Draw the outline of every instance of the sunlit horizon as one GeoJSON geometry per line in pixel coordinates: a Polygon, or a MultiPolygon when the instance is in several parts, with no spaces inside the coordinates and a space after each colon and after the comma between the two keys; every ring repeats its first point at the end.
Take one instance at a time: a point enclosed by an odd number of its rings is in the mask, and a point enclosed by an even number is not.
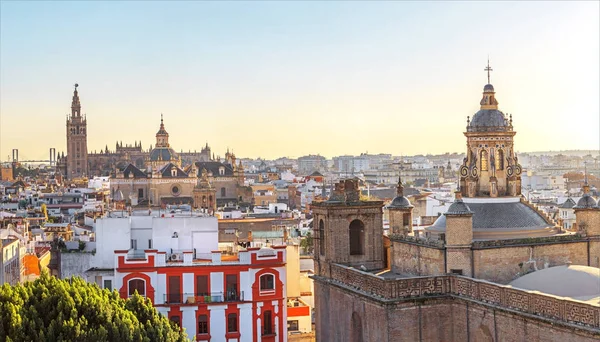
{"type": "Polygon", "coordinates": [[[172,147],[177,151],[199,150],[208,142],[215,154],[223,156],[228,147],[239,157],[263,158],[296,157],[311,154],[327,156],[387,153],[398,155],[464,153],[466,140],[463,135],[467,118],[477,111],[487,76],[484,70],[489,54],[493,83],[501,112],[513,114],[516,152],[600,149],[599,2],[481,2],[477,3],[355,2],[319,2],[297,3],[254,2],[0,2],[0,160],[4,162],[15,147],[21,160],[47,158],[50,146],[66,153],[65,120],[70,108],[74,82],[78,83],[82,109],[88,120],[88,152],[115,148],[116,140],[128,144],[141,141],[144,150],[154,144],[162,112],[172,147]]]}

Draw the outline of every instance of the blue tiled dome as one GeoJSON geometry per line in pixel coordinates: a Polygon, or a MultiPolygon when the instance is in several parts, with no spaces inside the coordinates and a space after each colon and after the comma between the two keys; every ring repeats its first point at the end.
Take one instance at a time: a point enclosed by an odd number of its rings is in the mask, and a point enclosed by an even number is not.
{"type": "Polygon", "coordinates": [[[475,113],[469,125],[473,130],[477,131],[482,130],[480,131],[506,130],[508,126],[508,123],[504,114],[500,111],[496,109],[483,109],[475,113]]]}
{"type": "Polygon", "coordinates": [[[150,154],[150,160],[153,161],[157,161],[161,160],[166,161],[174,160],[178,158],[177,154],[173,149],[165,147],[159,147],[153,149],[150,154]]]}

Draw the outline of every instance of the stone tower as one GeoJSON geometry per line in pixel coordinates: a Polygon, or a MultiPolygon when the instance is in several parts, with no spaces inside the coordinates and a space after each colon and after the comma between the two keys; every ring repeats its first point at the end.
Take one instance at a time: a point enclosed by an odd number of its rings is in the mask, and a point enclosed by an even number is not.
{"type": "Polygon", "coordinates": [[[67,118],[66,126],[67,132],[67,170],[66,177],[69,179],[88,175],[87,135],[87,124],[85,116],[82,116],[81,111],[81,105],[77,89],[79,84],[75,84],[74,94],[73,95],[71,109],[71,113],[67,118]]]}
{"type": "Polygon", "coordinates": [[[589,266],[596,267],[600,267],[600,208],[597,202],[590,194],[590,189],[587,179],[582,189],[584,193],[574,208],[576,219],[576,224],[578,231],[589,239],[589,266]]]}
{"type": "Polygon", "coordinates": [[[489,61],[486,70],[488,74],[488,83],[484,87],[483,96],[480,102],[480,109],[471,119],[467,117],[467,126],[464,134],[467,138],[467,157],[463,160],[463,164],[460,169],[462,195],[466,197],[484,197],[517,196],[521,195],[521,173],[522,169],[514,152],[514,137],[517,133],[513,130],[512,115],[508,116],[499,110],[494,88],[490,83],[489,70],[490,72],[489,61]]]}
{"type": "Polygon", "coordinates": [[[384,265],[383,236],[382,209],[383,201],[361,201],[357,180],[349,179],[336,184],[333,192],[327,201],[312,203],[314,218],[314,229],[315,233],[314,246],[315,271],[317,275],[329,276],[329,263],[338,263],[364,270],[382,269],[384,265]]]}
{"type": "Polygon", "coordinates": [[[462,199],[462,194],[460,190],[455,191],[455,201],[444,215],[446,216],[446,231],[445,235],[446,247],[446,256],[447,260],[446,267],[446,273],[450,273],[459,274],[472,277],[472,264],[471,245],[473,238],[473,213],[468,206],[462,199]]]}
{"type": "Polygon", "coordinates": [[[413,229],[412,222],[412,215],[413,207],[408,199],[404,196],[403,189],[404,191],[400,176],[399,178],[397,188],[397,195],[387,207],[389,215],[390,233],[393,234],[399,234],[406,235],[412,233],[413,229]]]}
{"type": "Polygon", "coordinates": [[[203,168],[199,177],[196,185],[193,190],[194,207],[200,209],[205,212],[211,213],[215,212],[217,208],[216,203],[216,190],[212,184],[210,183],[207,170],[203,168]]]}

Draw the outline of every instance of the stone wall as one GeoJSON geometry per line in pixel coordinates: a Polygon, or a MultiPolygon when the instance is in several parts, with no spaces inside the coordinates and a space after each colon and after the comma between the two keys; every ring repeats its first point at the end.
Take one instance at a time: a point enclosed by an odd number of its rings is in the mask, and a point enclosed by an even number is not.
{"type": "Polygon", "coordinates": [[[406,242],[392,241],[392,271],[400,274],[415,275],[419,276],[424,275],[441,275],[445,274],[444,257],[445,250],[442,248],[438,248],[422,245],[416,243],[412,244],[406,242]]]}
{"type": "Polygon", "coordinates": [[[473,249],[473,261],[475,273],[475,278],[491,281],[502,284],[507,284],[518,277],[535,270],[550,267],[564,265],[568,263],[576,265],[588,265],[587,241],[573,241],[553,244],[536,244],[521,246],[508,246],[493,248],[473,249]]]}
{"type": "Polygon", "coordinates": [[[316,300],[316,323],[317,341],[345,342],[350,341],[396,342],[429,341],[532,341],[536,342],[549,341],[567,341],[586,342],[597,341],[600,336],[600,329],[583,327],[571,324],[557,324],[559,319],[579,320],[587,314],[596,315],[596,323],[599,308],[595,306],[595,312],[561,306],[561,300],[549,297],[550,303],[533,296],[518,297],[513,293],[506,293],[506,299],[493,299],[498,294],[491,291],[495,285],[487,283],[490,287],[472,286],[475,282],[469,279],[457,277],[456,279],[467,279],[464,283],[457,281],[452,282],[463,295],[454,295],[443,298],[425,297],[389,302],[383,302],[352,289],[319,281],[315,282],[316,300]],[[539,318],[544,315],[555,315],[556,321],[539,318]],[[518,312],[526,306],[529,313],[518,312]],[[515,307],[502,307],[502,302],[515,307]],[[561,314],[566,312],[571,313],[566,317],[561,314]]]}
{"type": "Polygon", "coordinates": [[[473,239],[473,232],[472,215],[454,215],[446,214],[446,245],[467,245],[471,243],[473,239]]]}
{"type": "MultiPolygon", "coordinates": [[[[469,302],[479,304],[487,310],[508,312],[516,316],[518,320],[529,319],[538,320],[540,325],[548,323],[548,329],[555,329],[550,325],[556,325],[572,334],[576,327],[583,327],[600,337],[600,306],[582,303],[555,296],[517,289],[511,287],[465,277],[452,275],[433,277],[419,277],[388,279],[342,265],[331,264],[331,278],[315,276],[315,306],[322,316],[328,314],[346,317],[350,311],[347,307],[349,303],[356,304],[358,297],[363,304],[367,302],[382,306],[394,304],[409,303],[417,304],[431,298],[459,299],[459,303],[469,302]],[[346,292],[348,296],[357,296],[351,301],[347,298],[337,298],[340,289],[346,292]]],[[[333,316],[321,322],[325,331],[338,323],[333,316]]],[[[374,318],[383,322],[387,319],[381,311],[374,318]]],[[[333,342],[336,339],[317,339],[333,342]]],[[[317,333],[321,329],[317,325],[317,333]]]]}
{"type": "Polygon", "coordinates": [[[68,278],[72,276],[79,276],[85,278],[84,273],[87,270],[91,268],[91,264],[94,256],[90,253],[84,252],[60,252],[60,278],[63,279],[68,278]]]}

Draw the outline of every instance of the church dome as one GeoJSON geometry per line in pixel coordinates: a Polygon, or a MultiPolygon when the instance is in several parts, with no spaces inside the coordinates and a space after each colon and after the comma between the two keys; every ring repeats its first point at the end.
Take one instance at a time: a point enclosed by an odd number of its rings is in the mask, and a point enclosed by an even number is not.
{"type": "Polygon", "coordinates": [[[507,129],[509,125],[506,118],[504,113],[497,109],[482,109],[475,113],[471,121],[469,126],[472,130],[477,131],[503,131],[507,129]]]}
{"type": "Polygon", "coordinates": [[[411,203],[406,197],[402,196],[396,196],[388,206],[388,208],[408,208],[412,207],[412,204],[411,203]]]}
{"type": "Polygon", "coordinates": [[[581,197],[574,208],[577,209],[588,209],[597,207],[598,205],[595,199],[588,194],[585,194],[585,195],[581,197]]]}
{"type": "Polygon", "coordinates": [[[510,285],[521,289],[539,291],[548,294],[564,297],[569,297],[578,300],[590,301],[597,303],[600,298],[600,268],[576,265],[563,265],[539,270],[525,275],[511,282],[510,285]]]}
{"type": "Polygon", "coordinates": [[[494,92],[494,88],[492,84],[486,84],[484,87],[484,92],[494,92]]]}
{"type": "Polygon", "coordinates": [[[450,206],[446,214],[462,215],[463,214],[471,214],[473,213],[470,208],[466,203],[464,203],[462,199],[456,199],[450,206]]]}
{"type": "Polygon", "coordinates": [[[153,161],[167,161],[176,160],[178,157],[177,153],[171,148],[162,147],[158,147],[153,149],[150,153],[150,160],[153,161]]]}

